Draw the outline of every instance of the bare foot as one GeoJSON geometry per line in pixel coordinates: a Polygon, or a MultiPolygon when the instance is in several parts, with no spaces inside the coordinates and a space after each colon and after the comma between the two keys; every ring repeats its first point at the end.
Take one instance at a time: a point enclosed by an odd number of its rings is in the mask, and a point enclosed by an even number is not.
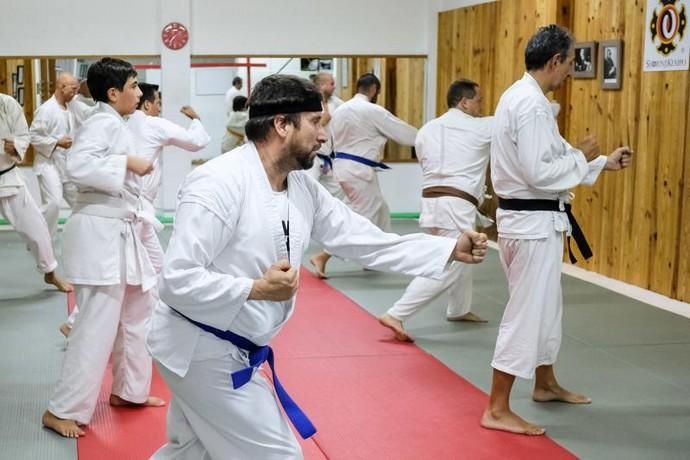
{"type": "Polygon", "coordinates": [[[68,337],[70,333],[72,328],[69,324],[65,322],[60,325],[59,330],[65,337],[66,338],[68,337]]]}
{"type": "Polygon", "coordinates": [[[484,323],[488,323],[488,320],[484,319],[472,312],[468,312],[467,314],[458,316],[452,316],[446,317],[447,321],[456,322],[467,322],[484,323]]]}
{"type": "Polygon", "coordinates": [[[46,409],[42,417],[42,423],[45,427],[54,431],[64,437],[71,438],[77,438],[85,435],[85,433],[74,420],[63,419],[59,418],[46,409]]]}
{"type": "Polygon", "coordinates": [[[511,411],[500,414],[494,414],[487,408],[484,412],[480,421],[480,425],[487,429],[505,431],[518,434],[522,434],[530,436],[536,436],[543,435],[547,431],[543,428],[526,421],[511,411]]]}
{"type": "Polygon", "coordinates": [[[161,407],[166,405],[165,401],[160,398],[153,396],[149,396],[145,402],[141,403],[136,403],[128,401],[116,395],[111,394],[109,400],[110,406],[121,407],[161,407]]]}
{"type": "Polygon", "coordinates": [[[586,396],[568,391],[558,385],[549,389],[535,388],[533,394],[533,400],[536,402],[563,402],[573,404],[589,404],[593,401],[586,396]]]}
{"type": "Polygon", "coordinates": [[[415,341],[405,332],[402,322],[399,320],[386,313],[379,317],[378,320],[380,324],[390,329],[394,332],[396,339],[403,342],[411,342],[415,341]]]}
{"type": "Polygon", "coordinates": [[[324,251],[322,251],[314,256],[310,258],[310,262],[314,268],[317,275],[320,279],[327,279],[326,270],[326,264],[330,258],[330,255],[324,251]]]}
{"type": "Polygon", "coordinates": [[[74,287],[70,284],[64,281],[56,275],[54,271],[44,275],[44,281],[45,283],[54,285],[59,291],[64,292],[72,292],[74,287]]]}

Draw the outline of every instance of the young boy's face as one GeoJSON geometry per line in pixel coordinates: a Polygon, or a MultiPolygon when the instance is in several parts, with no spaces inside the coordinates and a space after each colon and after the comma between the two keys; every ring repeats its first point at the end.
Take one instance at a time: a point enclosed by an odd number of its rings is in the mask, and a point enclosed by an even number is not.
{"type": "Polygon", "coordinates": [[[129,77],[124,86],[122,91],[112,88],[110,101],[112,106],[119,114],[123,116],[131,114],[135,111],[139,102],[142,93],[138,86],[138,80],[134,77],[129,77]]]}

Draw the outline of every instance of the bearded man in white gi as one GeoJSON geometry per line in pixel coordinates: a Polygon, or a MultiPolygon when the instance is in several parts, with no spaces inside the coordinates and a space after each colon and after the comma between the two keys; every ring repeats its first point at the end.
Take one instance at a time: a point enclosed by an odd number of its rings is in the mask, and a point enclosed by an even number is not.
{"type": "MultiPolygon", "coordinates": [[[[335,155],[333,144],[333,135],[330,124],[332,115],[339,106],[344,102],[334,94],[335,90],[335,81],[332,74],[325,72],[320,72],[313,77],[313,82],[322,93],[324,100],[324,109],[322,117],[322,121],[326,134],[326,140],[321,146],[318,152],[313,166],[308,171],[314,179],[321,183],[332,195],[341,200],[346,202],[347,199],[342,189],[333,172],[333,162],[335,155]]],[[[311,258],[310,262],[314,267],[317,275],[321,278],[326,278],[325,269],[326,264],[331,256],[327,251],[323,250],[311,258]]]]}
{"type": "Polygon", "coordinates": [[[61,73],[56,79],[56,89],[52,97],[40,106],[35,114],[30,128],[31,142],[37,154],[34,160],[33,170],[37,177],[40,189],[42,204],[42,211],[49,228],[51,237],[55,238],[57,232],[60,207],[63,197],[70,207],[74,206],[77,191],[75,186],[69,182],[65,169],[66,160],[73,142],[74,134],[76,129],[74,116],[68,109],[68,105],[77,93],[79,86],[77,79],[70,73],[61,73]]]}
{"type": "Polygon", "coordinates": [[[536,402],[555,401],[578,404],[591,403],[589,398],[569,391],[560,386],[555,377],[553,366],[557,358],[562,336],[562,295],[560,283],[564,232],[571,233],[586,258],[592,254],[570,210],[570,189],[582,184],[589,185],[595,182],[602,170],[620,170],[630,165],[632,151],[627,147],[618,148],[608,156],[601,156],[595,140],[590,136],[575,149],[561,137],[546,94],[560,87],[568,76],[574,56],[574,39],[568,30],[558,25],[549,25],[539,29],[528,42],[525,53],[526,74],[502,94],[495,113],[491,150],[492,181],[499,200],[497,215],[499,254],[509,285],[510,297],[501,323],[492,365],[493,379],[489,403],[480,421],[482,427],[530,435],[542,435],[546,430],[521,418],[510,409],[509,398],[515,376],[531,380],[536,376],[533,397],[536,402]]]}
{"type": "Polygon", "coordinates": [[[87,80],[91,94],[98,103],[95,112],[84,123],[67,159],[67,176],[78,188],[79,192],[75,206],[64,230],[63,245],[66,277],[75,285],[76,300],[80,308],[80,313],[69,336],[60,378],[42,420],[45,426],[66,437],[79,437],[85,433],[80,426],[88,424],[94,412],[102,380],[111,352],[113,380],[109,404],[115,406],[159,406],[165,404],[158,398],[149,396],[152,368],[151,359],[146,350],[145,333],[151,310],[151,290],[156,282],[155,270],[141,241],[136,225],[144,209],[141,201],[144,188],[143,176],[152,170],[152,162],[136,154],[134,141],[123,118],[136,110],[141,92],[138,88],[136,73],[131,64],[118,59],[104,58],[89,67],[87,80]]]}
{"type": "MultiPolygon", "coordinates": [[[[146,250],[155,271],[159,273],[162,266],[163,252],[157,233],[164,228],[157,218],[154,205],[161,182],[161,155],[165,146],[175,146],[193,152],[200,150],[210,143],[210,138],[193,108],[184,105],[180,111],[192,121],[187,129],[160,117],[161,109],[161,100],[157,85],[145,83],[138,83],[142,93],[137,110],[127,118],[127,126],[133,137],[136,153],[152,163],[153,171],[142,178],[144,183],[141,203],[143,208],[135,227],[146,250]]],[[[76,306],[67,321],[60,326],[60,330],[66,337],[70,333],[79,311],[76,306]]],[[[153,303],[157,302],[157,287],[153,286],[151,294],[153,303]]]]}
{"type": "MultiPolygon", "coordinates": [[[[331,124],[335,154],[334,172],[352,210],[365,217],[385,232],[391,229],[390,212],[379,185],[377,169],[391,169],[380,161],[383,149],[389,138],[404,146],[414,146],[417,129],[404,122],[376,103],[381,87],[379,79],[373,74],[367,73],[359,78],[357,84],[357,94],[337,108],[332,115],[331,124]]],[[[325,277],[327,257],[321,254],[321,258],[314,261],[316,270],[320,277],[325,277]]]]}
{"type": "MultiPolygon", "coordinates": [[[[448,110],[444,115],[431,121],[421,128],[416,139],[415,148],[423,173],[420,225],[432,234],[456,238],[466,230],[475,228],[478,206],[483,197],[484,187],[489,159],[492,123],[492,117],[481,117],[482,97],[478,83],[467,80],[458,80],[450,85],[447,96],[448,110]]],[[[455,262],[442,281],[418,277],[412,281],[401,298],[379,319],[380,323],[394,332],[396,339],[403,341],[413,341],[402,326],[404,322],[419,311],[432,300],[448,290],[449,294],[446,316],[449,321],[484,322],[481,318],[471,311],[472,295],[472,266],[455,262]]]]}
{"type": "Polygon", "coordinates": [[[69,292],[73,287],[54,274],[58,264],[54,255],[51,238],[44,217],[25,185],[17,166],[22,160],[30,142],[29,130],[23,110],[16,100],[6,94],[0,94],[0,171],[0,212],[9,222],[27,245],[30,252],[36,261],[38,270],[44,274],[44,282],[53,285],[63,292],[69,292]]]}
{"type": "Polygon", "coordinates": [[[168,443],[155,454],[153,459],[300,459],[303,454],[277,402],[276,395],[299,433],[306,438],[315,432],[314,426],[291,400],[273,372],[275,393],[263,374],[255,371],[267,360],[273,367],[273,354],[268,344],[294,312],[301,260],[311,238],[337,255],[349,258],[372,268],[439,278],[452,259],[474,264],[482,260],[486,251],[486,236],[471,231],[456,239],[419,235],[401,236],[385,233],[332,196],[303,170],[309,169],[326,135],[321,124],[322,98],[317,88],[309,81],[286,75],[271,75],[258,83],[249,99],[248,143],[195,169],[187,177],[179,192],[175,224],[160,279],[160,301],[152,317],[147,344],[173,396],[167,418],[168,443]]]}

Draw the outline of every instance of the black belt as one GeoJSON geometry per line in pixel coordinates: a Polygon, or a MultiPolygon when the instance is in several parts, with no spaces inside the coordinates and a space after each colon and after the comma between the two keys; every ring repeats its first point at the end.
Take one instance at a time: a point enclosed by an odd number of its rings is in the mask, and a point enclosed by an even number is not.
{"type": "MultiPolygon", "coordinates": [[[[575,241],[577,246],[585,260],[591,258],[593,254],[582,230],[571,211],[572,206],[568,203],[564,203],[564,210],[560,209],[560,200],[530,199],[505,199],[499,197],[499,209],[518,211],[542,211],[565,212],[572,228],[571,234],[575,241]]],[[[568,237],[567,242],[569,258],[572,264],[578,263],[574,255],[570,245],[570,237],[568,237]]]]}
{"type": "Polygon", "coordinates": [[[14,165],[7,169],[0,171],[0,176],[4,175],[4,174],[9,172],[15,168],[17,166],[16,162],[14,165]]]}

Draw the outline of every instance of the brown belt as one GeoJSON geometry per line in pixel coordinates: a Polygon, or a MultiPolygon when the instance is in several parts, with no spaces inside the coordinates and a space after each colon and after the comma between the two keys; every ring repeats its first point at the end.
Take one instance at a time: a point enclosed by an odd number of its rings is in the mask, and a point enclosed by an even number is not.
{"type": "Polygon", "coordinates": [[[468,193],[458,189],[452,187],[446,186],[432,186],[432,187],[423,188],[422,195],[423,198],[434,198],[450,196],[460,198],[465,200],[471,203],[476,207],[479,203],[475,197],[468,193]]]}

